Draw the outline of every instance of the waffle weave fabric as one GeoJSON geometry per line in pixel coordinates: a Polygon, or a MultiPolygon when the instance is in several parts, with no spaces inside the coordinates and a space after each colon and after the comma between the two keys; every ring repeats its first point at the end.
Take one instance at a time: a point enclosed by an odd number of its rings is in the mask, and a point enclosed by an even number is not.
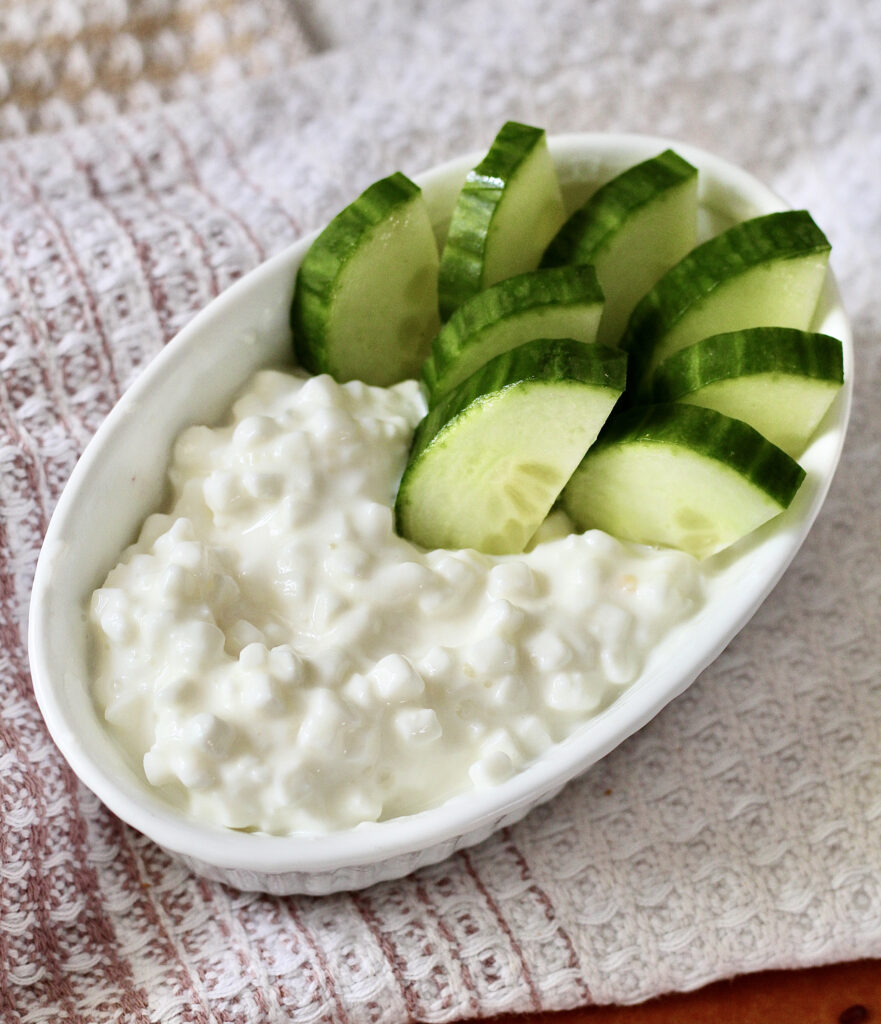
{"type": "Polygon", "coordinates": [[[299,20],[292,18],[284,0],[5,0],[0,7],[0,138],[64,129],[80,122],[106,119],[121,111],[144,109],[287,67],[311,50],[299,20]]]}
{"type": "Polygon", "coordinates": [[[881,74],[881,6],[857,0],[803,3],[564,0],[500,5],[482,2],[346,5],[306,0],[285,13],[315,53],[232,88],[204,90],[193,99],[0,143],[0,1022],[370,1022],[437,1021],[602,1002],[631,1002],[745,971],[881,955],[881,352],[877,268],[881,263],[881,74]],[[856,333],[856,403],[843,461],[824,510],[796,561],[758,614],[711,668],[651,724],[516,827],[417,875],[356,894],[301,899],[242,894],[196,878],[107,812],[74,778],[45,731],[32,694],[25,647],[27,601],[41,538],[58,495],[84,445],[139,369],[214,295],[255,265],[324,221],[375,179],[399,168],[412,174],[460,152],[484,148],[508,117],[562,131],[648,131],[696,143],[749,169],[797,206],[808,208],[833,242],[833,262],[856,333]]]}

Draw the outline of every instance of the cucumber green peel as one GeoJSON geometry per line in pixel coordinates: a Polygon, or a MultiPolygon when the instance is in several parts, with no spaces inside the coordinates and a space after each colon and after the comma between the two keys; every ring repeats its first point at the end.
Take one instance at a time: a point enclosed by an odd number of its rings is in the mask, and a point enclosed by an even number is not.
{"type": "Polygon", "coordinates": [[[416,375],[439,325],[437,314],[437,245],[420,188],[401,173],[396,173],[373,184],[330,222],[311,246],[299,267],[291,313],[295,353],[302,366],[313,373],[329,373],[341,381],[357,378],[374,385],[388,385],[416,375]]]}
{"type": "Polygon", "coordinates": [[[663,275],[695,246],[697,239],[697,169],[669,149],[657,156],[629,168],[598,189],[564,224],[543,255],[541,266],[590,263],[594,265],[607,301],[596,339],[604,344],[617,344],[634,305],[663,275]]]}
{"type": "Polygon", "coordinates": [[[504,280],[476,294],[459,306],[434,339],[431,354],[422,368],[422,379],[431,405],[490,359],[535,338],[570,338],[587,343],[594,342],[604,300],[592,266],[570,267],[566,266],[533,271],[504,280]]]}
{"type": "Polygon", "coordinates": [[[489,361],[436,405],[417,428],[408,462],[397,494],[396,511],[398,530],[405,537],[426,547],[471,548],[493,554],[522,552],[594,438],[623,390],[626,376],[626,356],[614,350],[569,339],[536,339],[489,361]]]}
{"type": "Polygon", "coordinates": [[[806,211],[783,211],[743,222],[700,245],[669,270],[635,307],[620,344],[631,356],[628,389],[635,395],[645,397],[648,377],[656,365],[675,351],[712,334],[759,326],[782,326],[808,330],[825,273],[831,245],[806,211]]]}
{"type": "Polygon", "coordinates": [[[440,262],[439,281],[440,316],[446,320],[461,303],[479,291],[503,279],[537,268],[543,250],[565,219],[565,210],[553,163],[548,152],[544,130],[509,120],[500,130],[485,157],[467,176],[454,208],[448,234],[440,262]]]}
{"type": "Polygon", "coordinates": [[[581,529],[598,528],[636,543],[673,546],[702,558],[722,550],[788,507],[806,475],[797,462],[745,423],[709,409],[676,403],[638,407],[611,418],[563,491],[563,507],[581,529]]]}
{"type": "Polygon", "coordinates": [[[779,447],[795,458],[802,452],[843,382],[843,357],[841,341],[827,335],[777,327],[765,327],[714,335],[675,353],[657,367],[651,379],[651,397],[654,402],[680,401],[711,408],[748,423],[779,447]]]}
{"type": "Polygon", "coordinates": [[[549,245],[542,259],[542,266],[556,266],[565,264],[593,262],[597,253],[610,242],[627,218],[647,204],[655,201],[660,193],[696,178],[698,170],[669,148],[657,156],[629,168],[602,186],[577,210],[571,215],[549,245]]]}

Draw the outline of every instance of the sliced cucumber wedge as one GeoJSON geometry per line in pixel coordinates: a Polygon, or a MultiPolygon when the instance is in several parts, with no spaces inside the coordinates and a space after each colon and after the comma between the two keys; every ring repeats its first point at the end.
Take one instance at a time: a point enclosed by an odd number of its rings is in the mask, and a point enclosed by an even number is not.
{"type": "Polygon", "coordinates": [[[601,344],[617,345],[634,305],[663,275],[697,244],[697,169],[669,149],[657,156],[630,168],[604,185],[569,218],[552,241],[542,259],[542,266],[589,263],[594,265],[606,302],[597,338],[601,344]]]}
{"type": "Polygon", "coordinates": [[[400,172],[372,184],[357,200],[340,212],[317,238],[303,260],[298,272],[291,314],[295,353],[301,365],[312,373],[329,373],[340,381],[357,379],[383,387],[417,375],[438,327],[437,300],[438,249],[421,190],[400,172]]]}
{"type": "Polygon", "coordinates": [[[678,401],[713,409],[750,424],[769,440],[795,458],[801,454],[843,383],[842,342],[827,335],[776,327],[765,327],[711,336],[672,355],[655,369],[651,384],[651,398],[656,402],[678,401]]]}
{"type": "Polygon", "coordinates": [[[627,357],[615,350],[570,339],[537,339],[493,358],[434,407],[418,427],[396,501],[397,528],[403,536],[427,548],[471,548],[494,554],[522,552],[600,429],[624,388],[627,357]]]}
{"type": "Polygon", "coordinates": [[[639,397],[645,397],[647,381],[654,368],[672,353],[713,334],[761,326],[779,326],[809,330],[826,271],[831,245],[806,211],[785,211],[745,221],[700,245],[666,273],[635,307],[620,345],[631,354],[628,389],[639,397]]]}
{"type": "Polygon", "coordinates": [[[804,471],[793,459],[745,423],[709,409],[679,403],[639,407],[612,418],[563,491],[562,506],[581,529],[598,528],[626,541],[679,548],[702,559],[727,547],[788,507],[804,477],[804,471]]]}
{"type": "Polygon", "coordinates": [[[422,370],[422,378],[430,405],[436,404],[439,399],[493,357],[536,338],[569,338],[586,343],[594,342],[604,302],[594,268],[589,265],[536,270],[504,280],[476,294],[462,304],[441,329],[433,341],[431,353],[422,370]]]}
{"type": "Polygon", "coordinates": [[[544,130],[508,121],[500,130],[486,156],[467,176],[454,208],[447,238],[440,262],[439,297],[441,318],[447,319],[459,305],[477,292],[501,280],[536,268],[546,246],[565,220],[565,211],[555,169],[548,151],[544,130]]]}

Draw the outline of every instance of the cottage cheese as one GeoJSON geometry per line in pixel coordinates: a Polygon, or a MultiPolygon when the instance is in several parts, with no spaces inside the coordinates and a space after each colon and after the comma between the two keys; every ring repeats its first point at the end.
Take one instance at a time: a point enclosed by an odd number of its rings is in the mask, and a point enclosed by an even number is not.
{"type": "Polygon", "coordinates": [[[191,427],[176,442],[170,472],[171,512],[148,517],[139,537],[91,600],[96,666],[94,696],[111,730],[150,783],[197,820],[278,834],[333,830],[422,810],[470,787],[492,786],[508,777],[610,703],[639,673],[648,651],[670,627],[691,614],[702,597],[697,563],[685,554],[627,547],[599,531],[571,535],[568,523],[552,515],[532,550],[520,556],[487,556],[473,551],[421,550],[395,534],[392,507],[413,431],[425,408],[412,380],[387,389],[266,370],[257,374],[222,428],[191,427]]]}

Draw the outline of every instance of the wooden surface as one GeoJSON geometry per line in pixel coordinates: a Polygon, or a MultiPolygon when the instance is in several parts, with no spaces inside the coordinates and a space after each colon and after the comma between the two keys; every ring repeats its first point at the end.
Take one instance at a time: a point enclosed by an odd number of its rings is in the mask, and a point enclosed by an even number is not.
{"type": "Polygon", "coordinates": [[[562,1013],[499,1018],[496,1024],[848,1024],[881,1023],[881,960],[865,961],[797,971],[771,971],[716,983],[693,993],[672,995],[631,1007],[596,1007],[562,1013]]]}

